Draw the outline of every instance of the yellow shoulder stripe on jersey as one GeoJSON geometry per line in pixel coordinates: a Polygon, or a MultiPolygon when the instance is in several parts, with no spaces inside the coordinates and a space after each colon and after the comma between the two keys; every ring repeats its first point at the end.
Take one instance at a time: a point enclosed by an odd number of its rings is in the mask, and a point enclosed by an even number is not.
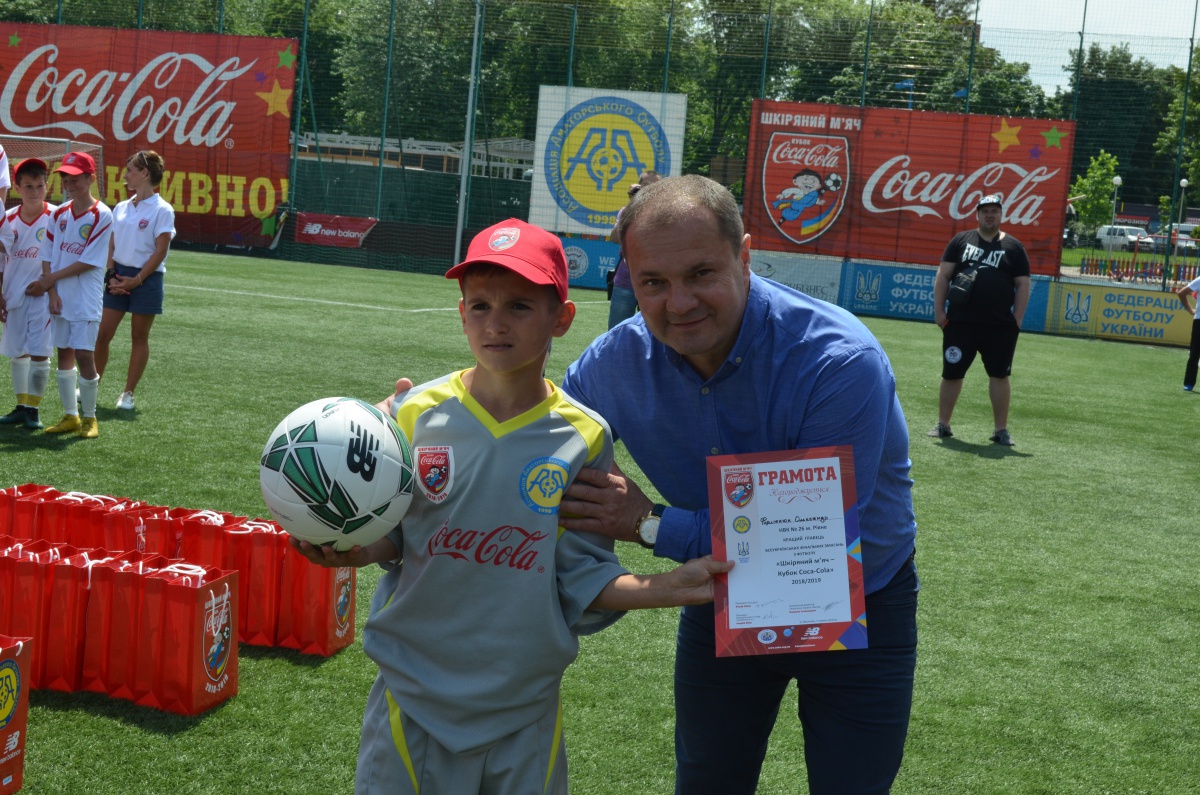
{"type": "Polygon", "coordinates": [[[461,372],[439,383],[429,387],[404,401],[397,412],[396,419],[398,425],[410,441],[413,439],[416,421],[422,414],[461,392],[465,393],[461,385],[461,372]]]}
{"type": "Polygon", "coordinates": [[[517,416],[503,422],[497,422],[490,414],[465,388],[460,378],[455,378],[456,389],[462,391],[456,393],[465,408],[497,439],[531,424],[547,416],[556,403],[560,400],[560,393],[550,382],[546,382],[550,388],[551,394],[539,403],[517,416]]]}
{"type": "Polygon", "coordinates": [[[574,427],[588,445],[588,461],[595,460],[604,449],[605,435],[604,427],[574,403],[567,399],[564,394],[556,390],[559,401],[554,410],[574,427]]]}

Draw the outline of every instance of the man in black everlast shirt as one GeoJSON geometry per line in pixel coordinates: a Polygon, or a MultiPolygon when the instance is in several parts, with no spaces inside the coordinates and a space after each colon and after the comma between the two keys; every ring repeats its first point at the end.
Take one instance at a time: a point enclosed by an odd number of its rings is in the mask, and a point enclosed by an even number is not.
{"type": "Polygon", "coordinates": [[[989,377],[989,395],[992,405],[995,431],[989,439],[998,444],[1012,446],[1014,442],[1007,429],[1011,392],[1009,377],[1016,345],[1031,289],[1029,261],[1023,244],[1000,229],[1003,202],[998,194],[983,196],[977,204],[978,229],[956,234],[945,249],[934,283],[935,321],[943,331],[943,367],[939,393],[938,422],[928,435],[937,438],[953,436],[949,422],[963,386],[963,379],[978,352],[989,377]],[[965,301],[947,305],[951,282],[960,272],[973,267],[977,270],[974,285],[965,301]]]}

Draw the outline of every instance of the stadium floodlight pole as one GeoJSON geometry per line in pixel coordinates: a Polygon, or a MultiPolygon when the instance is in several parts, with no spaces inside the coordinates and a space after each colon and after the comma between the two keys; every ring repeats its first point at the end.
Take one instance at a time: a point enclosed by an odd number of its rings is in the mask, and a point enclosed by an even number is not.
{"type": "Polygon", "coordinates": [[[666,94],[668,90],[668,82],[672,35],[674,14],[675,0],[672,0],[668,17],[668,23],[666,35],[666,50],[665,54],[662,93],[666,94]]]}
{"type": "MultiPolygon", "coordinates": [[[[380,143],[380,155],[378,163],[377,184],[377,191],[375,207],[375,218],[381,218],[382,195],[388,116],[388,110],[390,103],[390,93],[395,23],[396,1],[391,0],[390,7],[389,27],[385,74],[380,143]]],[[[404,169],[403,152],[403,142],[400,141],[400,152],[398,165],[399,169],[404,169]]]]}
{"type": "Polygon", "coordinates": [[[1118,189],[1122,183],[1122,179],[1119,175],[1112,178],[1113,189],[1112,210],[1112,217],[1109,225],[1115,225],[1115,218],[1117,202],[1117,193],[1118,189]]]}
{"type": "Polygon", "coordinates": [[[769,43],[773,10],[773,4],[774,0],[770,0],[765,23],[764,42],[762,60],[760,78],[760,85],[759,98],[765,98],[765,84],[767,68],[767,61],[769,50],[769,43]]]}
{"type": "Polygon", "coordinates": [[[1077,116],[1078,101],[1081,90],[1081,76],[1084,42],[1084,33],[1086,26],[1087,0],[1084,0],[1083,13],[1081,24],[1079,48],[1077,54],[1075,77],[1075,82],[1071,120],[1075,120],[1077,116]]]}
{"type": "MultiPolygon", "coordinates": [[[[303,76],[306,70],[307,56],[307,38],[309,23],[310,0],[305,0],[299,63],[301,79],[297,81],[301,88],[299,92],[292,91],[296,106],[294,115],[295,121],[288,192],[284,200],[293,200],[296,195],[296,182],[301,121],[302,117],[303,89],[303,76]]],[[[292,210],[296,209],[294,201],[292,201],[292,210]]]]}
{"type": "MultiPolygon", "coordinates": [[[[1175,166],[1175,177],[1183,187],[1185,181],[1180,179],[1188,106],[1188,98],[1194,58],[1197,18],[1200,14],[1200,0],[1196,1],[1194,8],[1193,25],[1191,37],[1189,41],[1189,55],[1181,107],[1181,115],[1177,149],[1177,158],[1175,166]]],[[[1168,288],[1168,274],[1170,262],[1170,248],[1168,244],[1168,253],[1163,269],[1162,288],[1165,292],[1168,288]]],[[[1172,185],[1172,202],[1174,200],[1176,186],[1172,185]]],[[[1174,218],[1174,209],[1172,205],[1170,217],[1174,218]]]]}
{"type": "Polygon", "coordinates": [[[454,255],[454,263],[461,261],[462,240],[465,228],[467,206],[469,197],[469,183],[473,158],[477,89],[482,34],[483,16],[487,0],[475,0],[476,11],[472,52],[471,74],[469,82],[468,103],[463,150],[460,159],[460,188],[456,227],[454,255]]]}
{"type": "Polygon", "coordinates": [[[573,87],[573,63],[575,47],[579,0],[575,0],[572,10],[572,18],[570,36],[570,45],[568,61],[567,80],[567,87],[573,87]]]}
{"type": "Polygon", "coordinates": [[[874,0],[871,0],[864,54],[861,86],[860,103],[860,107],[865,107],[866,89],[868,76],[871,41],[873,22],[874,0]]]}
{"type": "Polygon", "coordinates": [[[982,0],[977,0],[975,11],[975,18],[971,33],[971,48],[970,46],[964,113],[970,114],[970,92],[972,84],[974,58],[976,47],[976,43],[979,33],[979,7],[982,0]]]}

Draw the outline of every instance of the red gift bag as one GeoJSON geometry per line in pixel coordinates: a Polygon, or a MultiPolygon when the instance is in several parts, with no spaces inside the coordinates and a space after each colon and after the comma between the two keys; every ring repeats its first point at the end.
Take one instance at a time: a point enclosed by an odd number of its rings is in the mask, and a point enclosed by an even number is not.
{"type": "Polygon", "coordinates": [[[127,552],[93,568],[87,609],[80,689],[133,700],[131,685],[140,626],[142,587],[145,575],[168,564],[168,560],[161,556],[127,552]]]}
{"type": "Polygon", "coordinates": [[[34,647],[29,670],[29,689],[43,688],[45,648],[44,639],[50,622],[49,597],[55,563],[63,558],[76,554],[77,550],[67,545],[51,545],[43,540],[10,546],[0,557],[0,576],[10,580],[7,619],[0,615],[0,625],[7,632],[17,636],[36,638],[40,641],[34,647]]]}
{"type": "Polygon", "coordinates": [[[152,678],[154,699],[161,709],[185,715],[198,715],[238,693],[237,603],[238,597],[238,572],[208,567],[203,577],[161,571],[153,577],[163,582],[160,641],[156,657],[153,649],[148,652],[157,662],[152,678]],[[175,575],[161,580],[164,573],[175,575]]]}
{"type": "Polygon", "coordinates": [[[55,498],[60,493],[52,488],[47,488],[16,497],[12,502],[11,510],[12,514],[12,522],[8,533],[17,538],[31,540],[41,537],[40,527],[42,519],[42,511],[45,503],[55,498]]]}
{"type": "Polygon", "coordinates": [[[92,550],[68,557],[55,564],[48,602],[48,612],[54,619],[48,623],[44,644],[45,648],[43,682],[44,688],[72,693],[80,689],[87,612],[93,567],[112,560],[112,556],[102,550],[92,550]]]}
{"type": "Polygon", "coordinates": [[[0,490],[0,536],[13,535],[13,518],[15,501],[21,498],[37,494],[47,490],[52,490],[50,486],[35,484],[25,484],[0,490]]]}
{"type": "Polygon", "coordinates": [[[93,513],[96,509],[118,504],[120,499],[104,495],[92,495],[80,492],[55,493],[54,499],[47,499],[42,506],[40,518],[40,535],[48,540],[68,542],[80,549],[102,548],[104,544],[102,523],[99,517],[93,519],[93,513]]]}
{"type": "Polygon", "coordinates": [[[224,528],[240,524],[247,517],[237,517],[229,513],[204,510],[194,512],[182,518],[182,535],[180,549],[181,556],[186,562],[208,567],[222,567],[224,560],[224,528]]]}
{"type": "Polygon", "coordinates": [[[174,547],[173,531],[169,528],[156,528],[161,538],[154,538],[148,543],[145,519],[150,516],[166,514],[169,510],[165,507],[149,506],[138,502],[103,508],[100,514],[101,519],[103,547],[109,550],[134,551],[152,554],[162,554],[167,557],[174,557],[174,548],[167,550],[167,546],[174,547]],[[165,537],[168,532],[172,536],[169,545],[165,537]]]}
{"type": "Polygon", "coordinates": [[[288,545],[286,532],[273,522],[254,520],[226,529],[224,568],[239,571],[239,642],[264,646],[275,646],[279,611],[280,584],[285,549],[288,545]]]}
{"type": "Polygon", "coordinates": [[[354,641],[356,571],[352,568],[328,568],[312,563],[288,544],[285,548],[281,577],[279,616],[277,631],[277,645],[297,649],[302,653],[330,656],[354,641]]]}
{"type": "Polygon", "coordinates": [[[0,635],[0,795],[9,795],[22,789],[25,758],[24,749],[29,697],[29,672],[34,645],[29,638],[0,635]]]}
{"type": "Polygon", "coordinates": [[[162,509],[155,508],[139,512],[136,517],[137,523],[132,530],[139,544],[139,551],[155,554],[161,554],[173,559],[182,558],[180,547],[182,532],[182,517],[190,512],[178,508],[162,509]]]}

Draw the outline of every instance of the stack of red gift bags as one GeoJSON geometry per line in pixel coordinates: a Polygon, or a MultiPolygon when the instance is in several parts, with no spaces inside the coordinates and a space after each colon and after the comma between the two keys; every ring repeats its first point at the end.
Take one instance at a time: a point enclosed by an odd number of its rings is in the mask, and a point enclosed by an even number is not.
{"type": "Polygon", "coordinates": [[[30,688],[95,692],[186,715],[201,713],[237,693],[238,643],[293,648],[303,653],[329,656],[354,641],[355,573],[352,569],[327,569],[310,563],[287,543],[287,535],[277,524],[218,512],[154,506],[128,498],[60,492],[52,487],[28,484],[0,490],[0,633],[32,638],[28,679],[30,688]]]}

